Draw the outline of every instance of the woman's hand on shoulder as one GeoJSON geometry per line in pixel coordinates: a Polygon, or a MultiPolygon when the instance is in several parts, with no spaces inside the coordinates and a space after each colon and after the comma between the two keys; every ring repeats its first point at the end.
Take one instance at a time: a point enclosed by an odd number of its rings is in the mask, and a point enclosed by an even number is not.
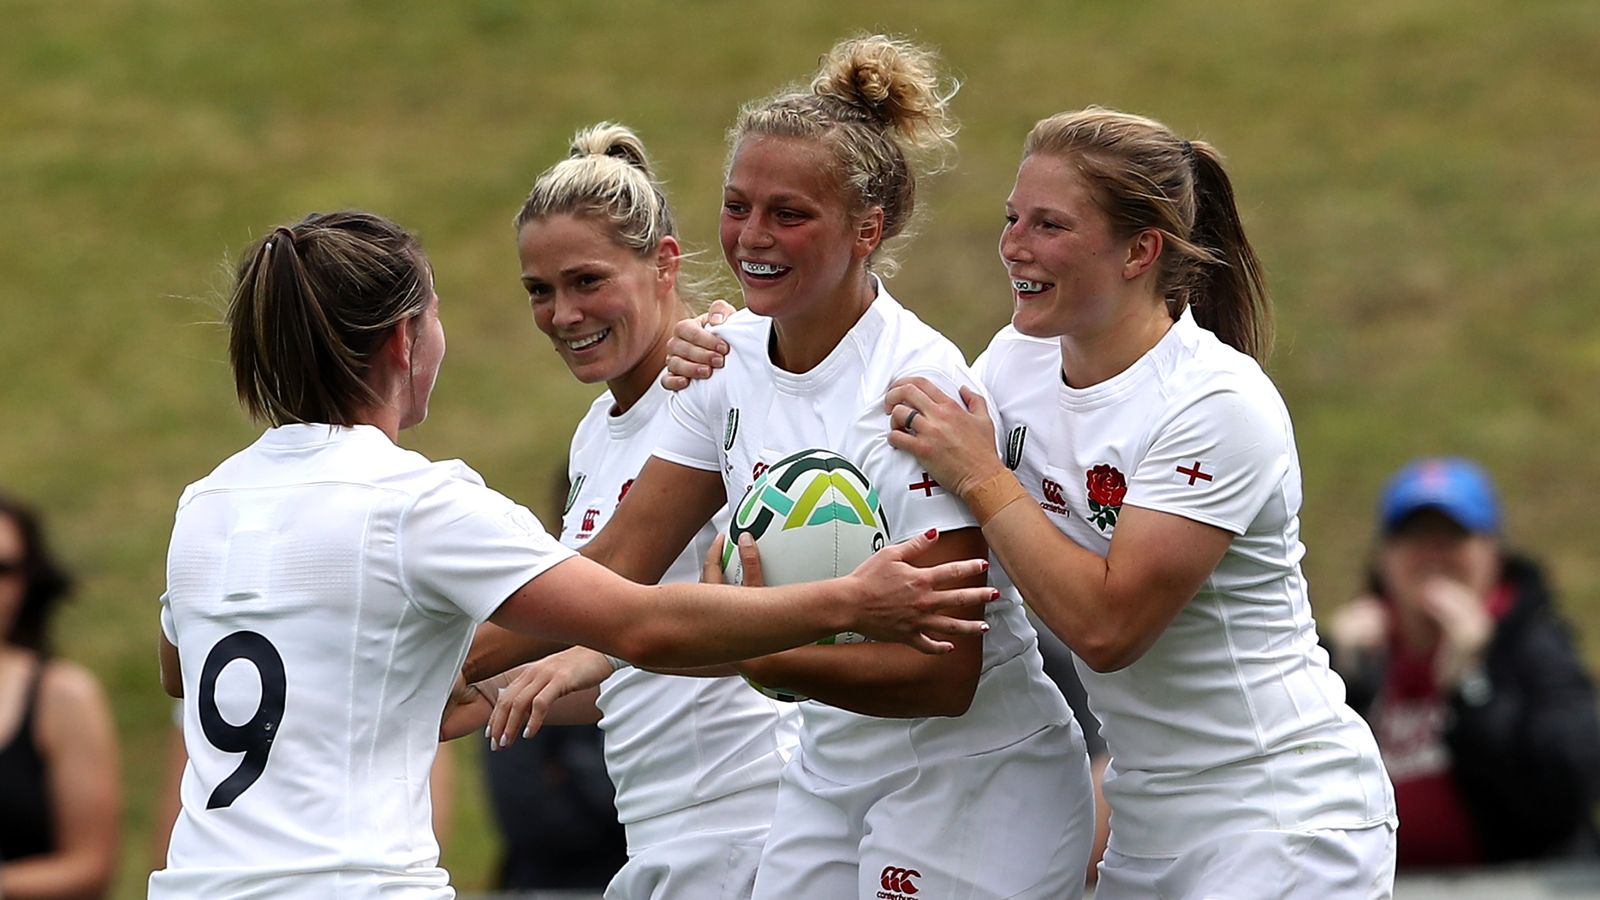
{"type": "Polygon", "coordinates": [[[883,408],[889,419],[888,442],[892,447],[910,452],[926,467],[935,481],[956,496],[966,498],[966,492],[1004,469],[996,450],[994,426],[985,400],[978,392],[962,385],[958,399],[952,398],[925,377],[911,377],[897,380],[885,395],[883,408]]]}
{"type": "Polygon", "coordinates": [[[683,390],[692,380],[702,380],[710,377],[714,369],[722,367],[730,350],[728,344],[708,328],[722,323],[737,310],[729,304],[719,299],[712,302],[706,313],[678,321],[668,342],[666,370],[661,379],[663,387],[673,391],[683,390]]]}

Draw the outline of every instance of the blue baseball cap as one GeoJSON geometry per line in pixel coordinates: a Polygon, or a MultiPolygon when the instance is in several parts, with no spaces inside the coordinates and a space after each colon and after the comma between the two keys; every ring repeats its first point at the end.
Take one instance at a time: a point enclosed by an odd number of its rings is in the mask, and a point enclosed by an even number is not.
{"type": "Polygon", "coordinates": [[[1468,531],[1478,533],[1496,533],[1499,528],[1499,503],[1493,482],[1481,467],[1465,458],[1439,458],[1416,459],[1392,476],[1383,490],[1380,501],[1380,520],[1385,531],[1390,531],[1415,512],[1428,508],[1437,509],[1468,531]]]}

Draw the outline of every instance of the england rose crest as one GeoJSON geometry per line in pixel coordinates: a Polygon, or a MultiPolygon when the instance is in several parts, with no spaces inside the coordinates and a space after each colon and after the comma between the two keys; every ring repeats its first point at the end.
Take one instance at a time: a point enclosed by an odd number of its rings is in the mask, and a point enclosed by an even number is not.
{"type": "Polygon", "coordinates": [[[1127,488],[1126,480],[1122,473],[1111,465],[1101,464],[1093,467],[1086,475],[1086,484],[1090,514],[1089,519],[1103,531],[1115,525],[1127,488]]]}

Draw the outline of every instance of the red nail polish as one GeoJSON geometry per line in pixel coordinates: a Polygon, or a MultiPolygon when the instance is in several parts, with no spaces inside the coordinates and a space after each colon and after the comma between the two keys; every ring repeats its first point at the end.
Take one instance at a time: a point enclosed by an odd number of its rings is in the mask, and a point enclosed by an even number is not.
{"type": "Polygon", "coordinates": [[[996,600],[1000,598],[1001,594],[998,590],[991,589],[991,600],[996,600]]]}
{"type": "Polygon", "coordinates": [[[988,571],[990,564],[986,559],[981,562],[981,571],[986,572],[988,571]]]}
{"type": "Polygon", "coordinates": [[[938,533],[937,528],[933,529],[929,529],[924,535],[930,539],[936,538],[938,533]]]}

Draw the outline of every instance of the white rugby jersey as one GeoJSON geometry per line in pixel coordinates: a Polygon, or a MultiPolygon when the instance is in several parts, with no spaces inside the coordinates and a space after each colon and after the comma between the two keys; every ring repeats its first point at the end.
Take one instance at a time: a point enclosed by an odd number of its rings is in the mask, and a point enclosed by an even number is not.
{"type": "MultiPolygon", "coordinates": [[[[791,704],[781,704],[758,693],[738,677],[706,678],[665,675],[624,667],[601,684],[599,703],[608,771],[615,785],[619,820],[626,826],[753,788],[776,790],[778,776],[797,742],[798,717],[791,704]]],[[[668,393],[657,381],[627,412],[611,416],[614,400],[609,390],[595,401],[574,433],[568,465],[571,488],[563,518],[562,542],[576,550],[604,527],[655,447],[656,436],[667,419],[665,409],[668,393]]],[[[726,509],[703,527],[663,577],[662,582],[698,582],[707,549],[727,524],[726,509]]],[[[727,829],[771,824],[771,807],[759,820],[698,823],[697,827],[727,829]]],[[[643,844],[629,827],[630,847],[643,844]]]]}
{"type": "Polygon", "coordinates": [[[169,550],[161,619],[164,635],[179,648],[184,689],[183,726],[189,762],[181,783],[182,809],[172,835],[167,868],[150,876],[150,897],[453,897],[430,825],[429,775],[438,745],[439,717],[476,625],[526,582],[575,554],[547,535],[531,512],[486,487],[478,475],[459,461],[435,462],[401,448],[371,426],[289,425],[273,429],[183,492],[169,550]]]}
{"type": "MultiPolygon", "coordinates": [[[[742,310],[715,330],[731,345],[725,368],[708,380],[696,381],[668,401],[671,422],[663,428],[656,456],[694,468],[721,472],[730,504],[737,503],[762,470],[788,456],[811,447],[832,451],[852,461],[878,489],[892,542],[935,528],[946,531],[975,527],[975,520],[964,504],[937,485],[912,454],[891,448],[886,437],[890,426],[881,404],[889,386],[899,378],[920,374],[954,395],[960,384],[982,390],[955,346],[895,301],[880,284],[876,299],[833,351],[810,371],[798,374],[778,369],[768,357],[772,320],[742,310]]],[[[1035,634],[1014,591],[985,609],[990,631],[983,637],[983,670],[972,706],[964,716],[899,719],[870,717],[811,701],[801,702],[804,725],[800,736],[808,767],[840,782],[913,764],[921,754],[972,753],[1006,745],[1045,726],[1067,722],[1072,716],[1058,689],[1043,673],[1035,634]]]]}
{"type": "Polygon", "coordinates": [[[1171,856],[1224,830],[1354,828],[1394,821],[1393,793],[1368,726],[1345,704],[1344,686],[1319,646],[1300,564],[1304,549],[1299,540],[1300,472],[1289,416],[1277,390],[1254,360],[1224,344],[1185,312],[1158,344],[1125,372],[1087,389],[1065,386],[1059,342],[1002,329],[974,367],[995,398],[996,428],[1010,467],[1054,524],[1080,546],[1106,556],[1123,505],[1158,510],[1222,528],[1236,535],[1212,576],[1140,660],[1117,672],[1102,675],[1077,664],[1113,759],[1105,793],[1115,812],[1114,843],[1119,851],[1132,856],[1171,856]]]}

